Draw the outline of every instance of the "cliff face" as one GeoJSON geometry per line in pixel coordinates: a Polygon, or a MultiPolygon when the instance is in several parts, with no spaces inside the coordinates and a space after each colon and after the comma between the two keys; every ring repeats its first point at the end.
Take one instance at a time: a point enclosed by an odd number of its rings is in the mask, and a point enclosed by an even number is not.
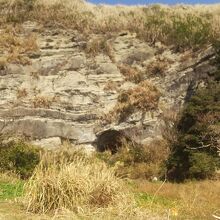
{"type": "MultiPolygon", "coordinates": [[[[88,40],[76,31],[70,31],[59,28],[52,28],[42,29],[40,25],[36,23],[27,22],[22,25],[22,30],[18,36],[24,39],[34,34],[38,47],[34,52],[25,51],[21,54],[29,60],[25,63],[21,63],[12,61],[0,66],[0,134],[20,135],[28,137],[36,144],[48,146],[57,146],[64,140],[89,147],[98,145],[103,134],[110,134],[109,138],[114,142],[115,135],[111,135],[112,130],[128,136],[134,135],[136,141],[147,142],[161,136],[161,128],[164,112],[178,112],[197,86],[202,86],[207,78],[216,68],[210,64],[214,56],[213,48],[209,47],[201,51],[194,52],[190,51],[176,52],[158,42],[151,46],[138,39],[135,35],[128,32],[123,32],[111,36],[97,35],[91,35],[88,40]],[[157,88],[159,96],[157,105],[151,109],[134,108],[123,120],[117,120],[117,116],[108,121],[109,114],[115,114],[118,98],[122,91],[128,91],[139,87],[140,83],[146,81],[157,88]]],[[[4,51],[2,51],[1,57],[4,57],[4,51]]]]}

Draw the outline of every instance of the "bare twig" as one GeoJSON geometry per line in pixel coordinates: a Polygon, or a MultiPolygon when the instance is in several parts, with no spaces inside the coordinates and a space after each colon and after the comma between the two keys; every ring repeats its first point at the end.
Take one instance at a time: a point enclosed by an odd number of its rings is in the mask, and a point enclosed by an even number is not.
{"type": "Polygon", "coordinates": [[[218,213],[216,212],[220,210],[216,210],[212,216],[216,219],[219,219],[220,220],[220,216],[215,214],[218,213]]]}
{"type": "Polygon", "coordinates": [[[166,178],[163,182],[154,194],[152,199],[150,207],[152,208],[153,203],[155,198],[157,194],[163,186],[165,183],[167,179],[166,178]]]}

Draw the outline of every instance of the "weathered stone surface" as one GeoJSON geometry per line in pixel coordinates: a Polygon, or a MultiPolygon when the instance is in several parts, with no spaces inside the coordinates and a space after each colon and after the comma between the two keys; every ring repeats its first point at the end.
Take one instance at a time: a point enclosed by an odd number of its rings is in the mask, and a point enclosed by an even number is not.
{"type": "Polygon", "coordinates": [[[55,149],[60,146],[62,145],[61,138],[59,137],[55,137],[51,138],[43,139],[32,141],[31,143],[36,146],[43,147],[49,149],[55,149]]]}
{"type": "Polygon", "coordinates": [[[112,50],[111,57],[103,53],[93,57],[85,52],[86,41],[78,32],[59,29],[55,30],[49,29],[42,32],[37,23],[25,22],[24,27],[25,33],[36,33],[39,50],[33,54],[27,54],[31,61],[29,65],[8,64],[6,68],[0,70],[0,134],[18,134],[30,137],[37,144],[53,147],[61,144],[61,140],[69,140],[73,143],[91,147],[96,145],[97,138],[102,132],[110,130],[121,131],[128,136],[133,136],[137,142],[148,142],[161,134],[160,126],[164,110],[179,109],[190,96],[196,87],[205,82],[207,78],[216,68],[209,63],[213,56],[213,49],[209,48],[188,58],[183,59],[184,54],[174,52],[158,43],[153,47],[137,38],[134,34],[126,33],[120,34],[110,41],[112,50]],[[144,112],[136,111],[121,123],[114,122],[104,126],[100,118],[114,108],[120,91],[136,87],[136,84],[125,80],[118,67],[122,64],[126,64],[136,68],[143,73],[145,79],[157,86],[161,93],[158,110],[151,112],[144,112]],[[162,75],[156,74],[149,74],[149,64],[157,59],[159,53],[162,58],[169,61],[167,67],[162,75]],[[110,82],[117,83],[117,88],[113,90],[106,90],[106,85],[110,82]]]}
{"type": "Polygon", "coordinates": [[[136,35],[134,34],[127,33],[126,35],[122,35],[122,36],[119,35],[113,43],[113,47],[115,52],[115,58],[116,62],[120,62],[132,65],[134,63],[140,63],[145,61],[153,57],[155,53],[155,49],[149,46],[145,43],[136,38],[136,35]]]}
{"type": "Polygon", "coordinates": [[[84,125],[69,122],[65,122],[60,120],[43,119],[34,117],[36,118],[26,118],[20,119],[13,121],[12,120],[8,121],[0,121],[0,126],[2,135],[3,134],[11,134],[22,135],[35,139],[41,139],[53,137],[58,137],[79,141],[79,143],[89,143],[94,142],[95,138],[95,136],[93,132],[93,125],[91,124],[82,124],[84,125]]]}

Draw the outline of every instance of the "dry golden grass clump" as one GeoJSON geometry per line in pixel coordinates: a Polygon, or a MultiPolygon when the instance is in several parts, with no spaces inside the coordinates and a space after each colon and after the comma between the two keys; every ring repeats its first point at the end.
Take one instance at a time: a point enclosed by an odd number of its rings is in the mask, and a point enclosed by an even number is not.
{"type": "Polygon", "coordinates": [[[118,66],[118,67],[120,71],[125,77],[126,80],[136,83],[140,83],[143,79],[143,74],[139,71],[137,69],[125,64],[122,64],[118,66]]]}
{"type": "Polygon", "coordinates": [[[168,68],[169,68],[170,64],[172,64],[172,61],[167,59],[168,58],[160,57],[160,56],[156,58],[156,60],[151,62],[147,67],[147,72],[151,74],[152,75],[156,75],[163,76],[165,75],[168,68]]]}
{"type": "Polygon", "coordinates": [[[112,52],[112,48],[109,42],[107,37],[98,37],[93,39],[88,42],[86,47],[85,49],[86,53],[94,57],[95,56],[101,53],[105,54],[105,55],[109,56],[109,58],[113,61],[111,62],[115,62],[113,53],[112,52]]]}
{"type": "Polygon", "coordinates": [[[133,219],[139,215],[141,216],[139,217],[148,216],[136,208],[135,202],[133,196],[129,193],[125,184],[122,180],[116,177],[113,169],[108,168],[105,164],[90,156],[86,155],[81,151],[74,150],[71,152],[67,150],[63,151],[59,151],[56,153],[47,153],[43,156],[40,164],[36,169],[34,174],[26,185],[25,187],[26,195],[25,199],[27,207],[27,210],[36,213],[49,213],[53,214],[60,210],[67,210],[72,213],[72,218],[74,215],[82,218],[95,219],[101,219],[97,217],[109,217],[106,219],[133,219]]]}
{"type": "Polygon", "coordinates": [[[117,176],[122,177],[127,177],[130,179],[145,179],[149,180],[156,176],[158,178],[164,175],[162,168],[162,165],[167,158],[169,154],[169,150],[168,145],[166,141],[161,139],[156,140],[146,145],[137,144],[132,141],[128,141],[122,138],[122,146],[118,147],[117,151],[114,155],[110,151],[100,152],[97,153],[97,157],[101,159],[106,162],[109,166],[113,166],[115,168],[117,176]]]}
{"type": "Polygon", "coordinates": [[[128,104],[142,110],[152,110],[157,108],[157,106],[159,98],[159,94],[160,94],[157,88],[148,81],[146,80],[142,82],[136,87],[134,88],[121,93],[118,99],[119,102],[122,103],[130,103],[128,104]]]}
{"type": "Polygon", "coordinates": [[[116,119],[119,121],[123,121],[133,113],[137,110],[143,111],[144,112],[153,110],[157,109],[160,96],[160,93],[158,89],[153,84],[146,80],[140,83],[135,87],[134,88],[123,91],[119,94],[117,103],[113,110],[108,113],[105,118],[106,121],[110,122],[114,119],[116,119]]]}
{"type": "Polygon", "coordinates": [[[7,62],[6,58],[0,58],[0,70],[5,70],[7,65],[7,62]]]}
{"type": "Polygon", "coordinates": [[[120,87],[120,83],[119,82],[115,82],[115,81],[110,80],[108,81],[107,82],[104,87],[104,90],[107,91],[118,91],[119,87],[120,87]]]}
{"type": "Polygon", "coordinates": [[[36,40],[37,40],[35,35],[31,34],[27,36],[23,36],[19,27],[14,27],[8,26],[1,31],[0,46],[0,50],[3,54],[4,61],[6,64],[4,65],[7,65],[7,63],[12,63],[25,65],[30,64],[30,61],[28,57],[28,54],[38,50],[38,46],[36,40]]]}
{"type": "Polygon", "coordinates": [[[32,103],[34,108],[50,108],[50,107],[54,102],[58,101],[58,97],[54,96],[55,97],[43,96],[38,95],[36,96],[32,99],[32,103]]]}
{"type": "Polygon", "coordinates": [[[176,211],[174,219],[214,219],[213,214],[219,216],[219,212],[220,202],[219,198],[220,190],[220,181],[199,181],[187,182],[179,184],[173,183],[150,182],[139,180],[136,181],[138,191],[142,193],[147,193],[147,195],[155,195],[153,202],[146,202],[143,206],[148,209],[150,209],[155,212],[160,213],[164,212],[167,213],[168,209],[171,211],[176,211]]]}
{"type": "Polygon", "coordinates": [[[27,97],[28,93],[26,89],[24,88],[20,88],[22,89],[18,89],[17,92],[17,99],[19,99],[27,97]]]}

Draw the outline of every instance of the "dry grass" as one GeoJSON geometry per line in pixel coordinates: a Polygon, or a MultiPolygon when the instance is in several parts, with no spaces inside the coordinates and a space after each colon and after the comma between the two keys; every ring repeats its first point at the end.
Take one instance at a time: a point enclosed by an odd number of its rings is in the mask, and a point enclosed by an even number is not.
{"type": "Polygon", "coordinates": [[[154,57],[157,59],[148,64],[147,68],[147,72],[151,75],[165,76],[166,74],[167,69],[171,66],[169,65],[172,64],[172,61],[167,59],[167,58],[160,56],[156,56],[158,57],[154,57]]]}
{"type": "Polygon", "coordinates": [[[118,91],[119,87],[120,87],[120,83],[110,80],[108,81],[107,82],[104,87],[104,90],[107,91],[118,91]]]}
{"type": "Polygon", "coordinates": [[[3,63],[13,63],[17,64],[26,65],[30,64],[30,59],[28,58],[28,54],[38,50],[38,47],[36,41],[36,36],[32,34],[25,36],[22,33],[22,29],[21,31],[19,26],[17,26],[13,27],[9,25],[4,28],[4,30],[1,30],[0,47],[0,52],[2,52],[3,56],[2,61],[3,59],[3,63]]]}
{"type": "Polygon", "coordinates": [[[85,155],[82,151],[73,151],[65,150],[54,153],[48,153],[44,155],[40,164],[37,168],[34,174],[25,187],[26,195],[25,199],[27,207],[27,210],[36,213],[49,213],[54,214],[58,212],[62,214],[62,210],[65,210],[64,215],[86,219],[98,219],[102,218],[109,219],[144,219],[148,214],[143,212],[136,207],[134,198],[128,191],[124,182],[115,176],[114,170],[107,167],[104,163],[85,155]]]}
{"type": "MultiPolygon", "coordinates": [[[[65,148],[54,152],[48,152],[42,156],[41,163],[25,187],[26,197],[21,199],[30,212],[26,214],[23,209],[15,203],[2,203],[0,210],[0,217],[4,218],[21,219],[114,219],[127,219],[131,220],[158,219],[212,219],[212,214],[219,210],[219,205],[220,181],[189,182],[180,184],[171,183],[151,182],[141,180],[129,181],[130,185],[115,176],[115,170],[107,168],[105,164],[79,150],[65,148]],[[135,193],[137,204],[135,201],[131,190],[135,193]],[[12,213],[17,213],[16,218],[12,213]],[[153,215],[150,213],[158,213],[153,215]]],[[[0,174],[0,181],[5,182],[18,182],[17,178],[10,174],[0,174]]]]}
{"type": "Polygon", "coordinates": [[[159,178],[162,174],[162,166],[165,160],[168,158],[169,152],[168,144],[163,140],[158,139],[148,144],[143,145],[135,143],[132,141],[127,141],[123,139],[121,141],[122,146],[119,146],[117,151],[114,155],[109,151],[101,153],[96,153],[96,156],[106,162],[110,166],[115,168],[117,176],[122,177],[126,177],[130,179],[147,179],[149,180],[155,177],[159,178]]]}
{"type": "Polygon", "coordinates": [[[166,183],[162,185],[161,182],[155,183],[144,181],[136,181],[138,188],[137,192],[145,193],[148,195],[155,195],[154,200],[151,196],[151,200],[147,202],[143,202],[143,205],[148,208],[150,208],[157,212],[167,212],[176,211],[176,217],[173,219],[212,219],[212,215],[218,210],[219,212],[220,202],[219,198],[220,192],[220,182],[218,181],[189,182],[180,184],[170,183],[166,183]]]}
{"type": "Polygon", "coordinates": [[[53,102],[57,101],[57,99],[56,101],[57,97],[41,96],[38,95],[34,97],[32,101],[33,107],[36,108],[50,108],[53,102]]]}
{"type": "Polygon", "coordinates": [[[106,115],[105,116],[105,120],[109,122],[110,122],[114,119],[118,120],[119,121],[123,121],[133,113],[137,110],[140,110],[144,112],[153,110],[157,109],[160,95],[160,93],[156,87],[151,83],[149,81],[145,80],[137,85],[137,86],[131,89],[123,91],[119,94],[118,101],[115,107],[106,115]]]}
{"type": "Polygon", "coordinates": [[[1,23],[15,22],[18,23],[29,20],[36,20],[46,25],[52,23],[57,26],[66,27],[76,29],[88,36],[91,33],[98,34],[119,32],[124,30],[134,32],[141,38],[149,42],[153,43],[157,41],[161,41],[167,44],[175,45],[180,49],[186,47],[197,47],[209,43],[212,39],[220,37],[220,5],[200,6],[183,6],[179,5],[175,6],[155,5],[146,7],[142,6],[119,6],[95,5],[79,0],[51,0],[47,1],[39,0],[32,0],[28,1],[22,0],[0,0],[0,7],[1,23]]]}
{"type": "Polygon", "coordinates": [[[180,62],[190,61],[188,60],[192,59],[193,55],[193,52],[190,50],[187,51],[181,55],[180,60],[180,62]]]}
{"type": "Polygon", "coordinates": [[[26,89],[24,88],[20,88],[22,89],[18,89],[17,92],[17,99],[19,99],[27,97],[28,93],[26,89]]]}
{"type": "Polygon", "coordinates": [[[105,54],[105,55],[109,56],[109,58],[113,61],[111,62],[115,62],[113,53],[112,52],[113,49],[112,48],[108,40],[108,38],[110,38],[110,36],[108,37],[98,37],[93,39],[89,41],[88,42],[85,50],[87,54],[94,57],[95,56],[101,53],[105,54]]]}
{"type": "Polygon", "coordinates": [[[12,183],[17,182],[20,180],[18,175],[16,173],[9,171],[8,172],[4,171],[5,172],[0,172],[0,182],[6,183],[8,182],[12,183]]]}
{"type": "Polygon", "coordinates": [[[41,219],[47,220],[51,220],[51,216],[41,215],[34,214],[30,213],[27,213],[19,203],[13,202],[1,202],[0,211],[0,219],[15,220],[43,220],[41,219]]]}
{"type": "Polygon", "coordinates": [[[6,58],[2,58],[1,56],[0,61],[0,71],[3,70],[5,70],[7,67],[7,62],[6,58]]]}
{"type": "Polygon", "coordinates": [[[140,83],[143,79],[143,74],[139,71],[137,69],[125,64],[122,64],[118,66],[118,67],[120,71],[125,77],[126,80],[136,83],[140,83]]]}
{"type": "Polygon", "coordinates": [[[33,79],[38,80],[40,79],[40,75],[39,72],[32,72],[31,75],[33,79]]]}

